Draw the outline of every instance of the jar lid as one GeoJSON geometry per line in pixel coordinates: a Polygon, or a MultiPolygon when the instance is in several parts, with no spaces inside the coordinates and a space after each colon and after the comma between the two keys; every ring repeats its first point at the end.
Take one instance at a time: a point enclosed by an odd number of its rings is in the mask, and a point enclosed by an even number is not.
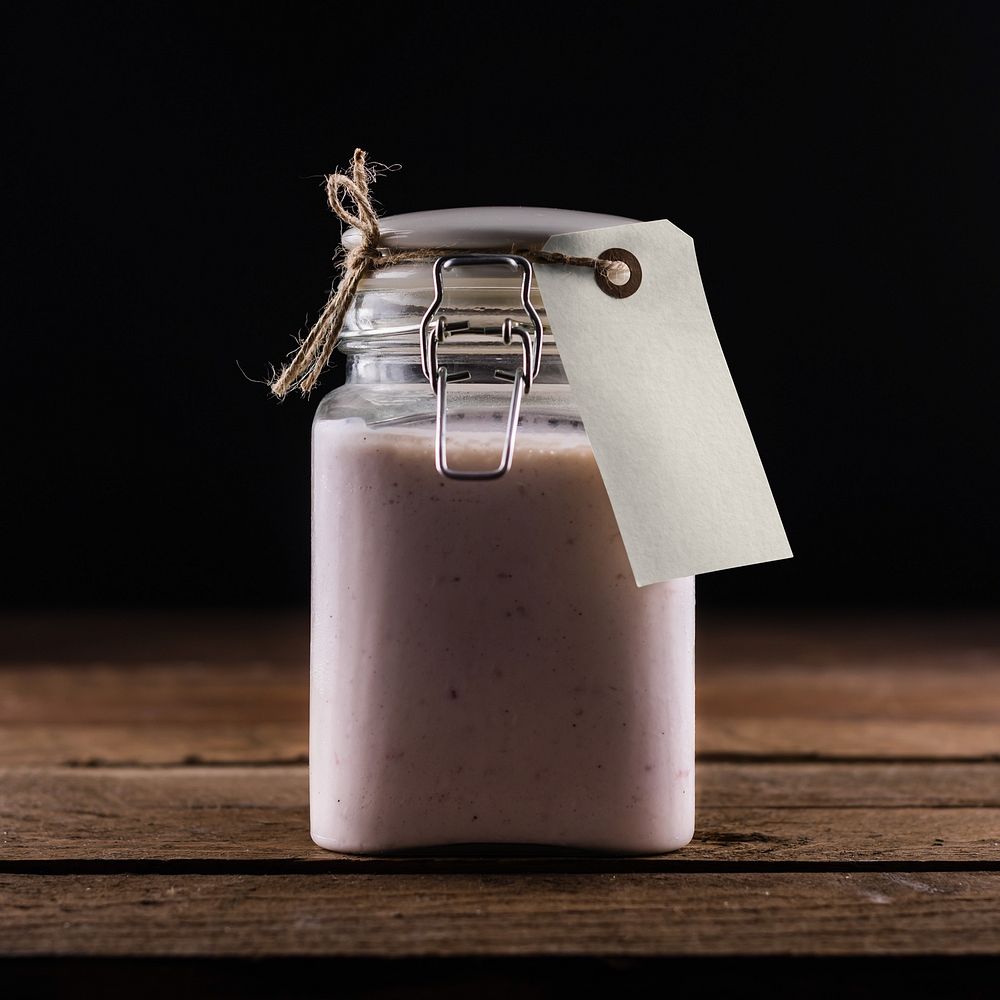
{"type": "MultiPolygon", "coordinates": [[[[383,245],[398,249],[411,249],[423,247],[466,249],[506,249],[510,247],[525,249],[541,249],[552,235],[631,224],[638,220],[616,216],[569,210],[514,206],[494,206],[446,209],[416,212],[390,216],[379,220],[383,245]]],[[[343,233],[342,244],[348,249],[359,246],[361,238],[357,229],[351,226],[343,233]]]]}

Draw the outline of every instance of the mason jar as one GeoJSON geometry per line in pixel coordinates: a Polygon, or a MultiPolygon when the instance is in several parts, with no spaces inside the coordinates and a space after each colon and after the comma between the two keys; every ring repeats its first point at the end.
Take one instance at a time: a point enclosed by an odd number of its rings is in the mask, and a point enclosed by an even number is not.
{"type": "MultiPolygon", "coordinates": [[[[670,852],[691,840],[694,821],[694,581],[689,577],[637,588],[610,503],[527,260],[515,254],[483,253],[483,248],[540,248],[552,234],[627,224],[633,220],[557,210],[493,208],[419,213],[380,220],[385,246],[445,248],[439,260],[400,264],[371,273],[360,286],[338,343],[346,358],[346,383],[321,400],[313,426],[313,506],[310,755],[311,832],[316,844],[334,851],[366,854],[463,844],[501,851],[506,844],[635,853],[670,852]]],[[[346,247],[359,238],[348,229],[346,247]]]]}

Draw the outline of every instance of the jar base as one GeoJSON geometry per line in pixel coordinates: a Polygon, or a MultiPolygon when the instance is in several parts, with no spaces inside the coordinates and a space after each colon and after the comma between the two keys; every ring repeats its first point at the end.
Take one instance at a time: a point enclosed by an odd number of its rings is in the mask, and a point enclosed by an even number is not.
{"type": "Polygon", "coordinates": [[[488,858],[564,858],[568,856],[593,857],[623,856],[630,857],[656,856],[681,850],[691,842],[693,835],[692,831],[672,838],[665,838],[654,845],[589,845],[578,843],[559,844],[485,841],[481,842],[445,842],[421,845],[386,844],[361,845],[334,838],[327,838],[312,831],[311,838],[317,846],[327,851],[354,856],[488,858]]]}

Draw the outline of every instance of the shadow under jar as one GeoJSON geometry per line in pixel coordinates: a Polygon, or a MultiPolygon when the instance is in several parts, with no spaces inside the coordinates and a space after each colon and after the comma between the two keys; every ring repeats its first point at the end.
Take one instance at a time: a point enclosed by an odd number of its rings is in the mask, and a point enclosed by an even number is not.
{"type": "MultiPolygon", "coordinates": [[[[349,312],[339,345],[348,357],[346,383],[323,398],[314,421],[310,762],[311,836],[323,848],[352,853],[402,851],[449,845],[531,845],[627,853],[677,850],[692,838],[694,821],[694,578],[636,587],[612,509],[554,342],[546,326],[537,377],[523,397],[510,471],[486,481],[442,476],[435,463],[436,395],[422,365],[418,325],[434,298],[433,262],[392,266],[366,277],[349,312]]],[[[442,273],[440,317],[450,334],[436,345],[438,365],[467,381],[447,380],[447,463],[456,470],[488,470],[498,465],[515,385],[496,376],[522,365],[522,344],[500,338],[505,319],[530,327],[521,296],[523,275],[504,265],[452,267],[442,273]]],[[[620,225],[632,220],[544,209],[467,209],[383,219],[383,242],[393,247],[450,247],[456,255],[491,246],[541,247],[551,234],[620,225]]],[[[544,305],[533,283],[529,297],[544,325],[544,305]]]]}

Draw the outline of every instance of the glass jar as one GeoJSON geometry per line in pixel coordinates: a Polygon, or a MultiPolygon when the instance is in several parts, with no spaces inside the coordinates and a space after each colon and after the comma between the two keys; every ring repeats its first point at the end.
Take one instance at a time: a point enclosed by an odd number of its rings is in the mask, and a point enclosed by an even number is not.
{"type": "MultiPolygon", "coordinates": [[[[497,378],[529,358],[526,343],[503,343],[504,319],[529,326],[520,294],[523,276],[506,263],[443,270],[439,316],[449,335],[437,345],[437,363],[447,370],[447,463],[458,471],[493,471],[494,478],[468,480],[441,475],[435,464],[437,401],[423,364],[417,327],[434,298],[434,264],[417,262],[373,273],[360,286],[339,342],[347,357],[346,384],[323,398],[314,421],[310,765],[311,837],[324,848],[357,854],[459,844],[548,846],[644,853],[674,850],[691,840],[694,820],[694,578],[636,587],[608,497],[533,282],[529,295],[545,333],[537,374],[523,395],[509,472],[496,474],[517,385],[497,378]],[[451,386],[458,371],[470,378],[451,386]]],[[[619,225],[632,220],[549,210],[479,208],[382,219],[383,240],[390,246],[446,246],[460,253],[495,245],[541,247],[552,233],[619,225]]]]}

